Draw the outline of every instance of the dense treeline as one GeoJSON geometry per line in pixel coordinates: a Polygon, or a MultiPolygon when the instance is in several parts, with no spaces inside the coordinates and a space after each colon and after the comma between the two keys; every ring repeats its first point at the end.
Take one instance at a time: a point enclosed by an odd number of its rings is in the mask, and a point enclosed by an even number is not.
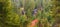
{"type": "Polygon", "coordinates": [[[59,3],[60,1],[59,0],[0,0],[0,27],[33,27],[34,26],[34,27],[60,27],[59,24],[60,24],[60,21],[59,20],[60,20],[60,3],[59,3]],[[57,23],[57,24],[56,24],[57,23]],[[56,25],[56,26],[55,26],[56,25]]]}

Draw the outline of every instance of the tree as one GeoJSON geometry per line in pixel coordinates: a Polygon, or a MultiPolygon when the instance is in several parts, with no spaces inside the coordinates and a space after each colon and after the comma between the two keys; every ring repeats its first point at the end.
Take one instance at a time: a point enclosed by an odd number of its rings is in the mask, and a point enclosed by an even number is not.
{"type": "Polygon", "coordinates": [[[18,14],[16,13],[14,13],[16,12],[12,10],[14,10],[11,4],[11,0],[7,0],[0,2],[1,6],[0,4],[1,8],[0,7],[1,11],[2,14],[0,15],[2,15],[1,20],[2,22],[0,23],[5,24],[1,26],[3,27],[20,27],[20,19],[18,14]]]}

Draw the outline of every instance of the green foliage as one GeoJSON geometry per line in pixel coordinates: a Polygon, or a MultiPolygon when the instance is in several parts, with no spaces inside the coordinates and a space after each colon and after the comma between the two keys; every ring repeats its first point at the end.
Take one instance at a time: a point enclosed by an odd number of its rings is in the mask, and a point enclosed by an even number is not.
{"type": "MultiPolygon", "coordinates": [[[[28,25],[29,24],[33,21],[31,20],[38,19],[39,21],[36,26],[36,27],[40,27],[38,25],[42,24],[43,27],[50,27],[57,19],[55,17],[60,16],[60,10],[59,12],[60,8],[60,4],[58,0],[19,0],[21,2],[18,2],[18,0],[17,1],[13,2],[12,0],[2,0],[4,1],[0,0],[0,26],[3,27],[27,27],[28,25]],[[34,16],[33,17],[32,12],[36,7],[37,9],[37,14],[34,16]],[[25,12],[23,16],[22,13],[23,9],[26,13],[25,12]],[[42,7],[42,11],[41,9],[42,7]],[[3,24],[4,24],[4,25],[3,26],[3,24]]],[[[60,19],[59,17],[57,18],[60,19]]]]}
{"type": "Polygon", "coordinates": [[[2,24],[1,23],[2,27],[4,26],[5,27],[15,27],[13,26],[19,27],[20,23],[19,16],[17,13],[14,13],[12,8],[13,8],[11,4],[11,0],[6,0],[1,2],[0,3],[0,8],[1,6],[0,11],[1,9],[0,14],[0,20],[2,21],[0,21],[2,24]],[[2,25],[3,24],[5,25],[2,25]]]}

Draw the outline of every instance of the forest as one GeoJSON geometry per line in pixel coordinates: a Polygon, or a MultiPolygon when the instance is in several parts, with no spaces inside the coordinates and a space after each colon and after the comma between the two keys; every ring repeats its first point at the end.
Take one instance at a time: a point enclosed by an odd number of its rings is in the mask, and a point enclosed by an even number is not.
{"type": "Polygon", "coordinates": [[[60,2],[59,4],[60,0],[0,0],[0,27],[60,27],[60,2]]]}

